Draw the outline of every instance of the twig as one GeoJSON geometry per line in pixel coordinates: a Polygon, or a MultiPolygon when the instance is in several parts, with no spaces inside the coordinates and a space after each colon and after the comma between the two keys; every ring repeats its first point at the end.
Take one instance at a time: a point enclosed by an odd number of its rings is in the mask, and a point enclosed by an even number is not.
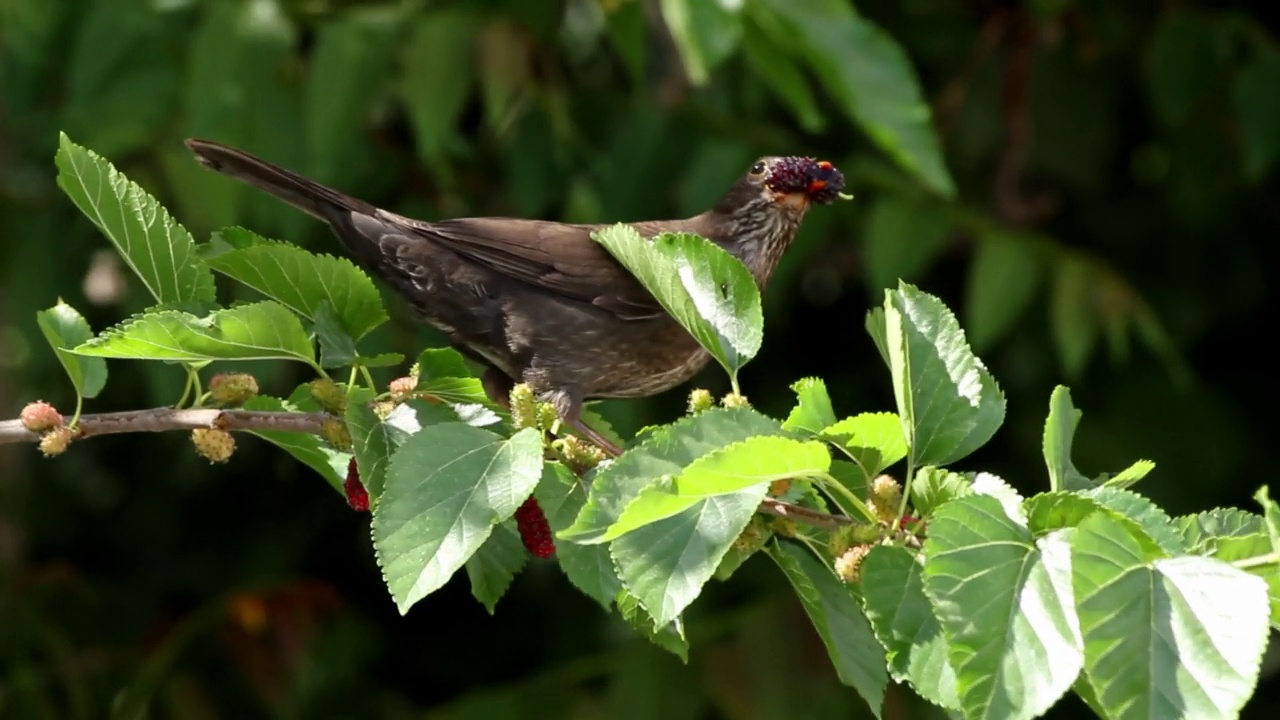
{"type": "Polygon", "coordinates": [[[854,524],[853,520],[847,517],[834,515],[769,498],[765,498],[758,508],[759,512],[826,529],[835,529],[854,524]]]}
{"type": "MultiPolygon", "coordinates": [[[[143,410],[82,415],[79,420],[77,439],[101,435],[137,432],[155,432],[215,428],[231,431],[286,431],[318,434],[328,414],[322,413],[308,413],[277,411],[154,408],[143,410]]],[[[19,419],[0,421],[0,444],[27,442],[39,442],[40,435],[24,428],[19,419]]]]}
{"type": "MultiPolygon", "coordinates": [[[[139,432],[156,432],[213,428],[231,431],[282,431],[318,434],[329,415],[318,412],[312,413],[277,411],[154,408],[143,410],[82,415],[79,420],[77,439],[103,435],[139,432]]],[[[834,529],[852,524],[852,519],[802,507],[770,498],[763,501],[759,507],[759,512],[826,529],[834,529]]],[[[25,428],[19,419],[0,421],[0,445],[40,441],[40,435],[25,428]]]]}

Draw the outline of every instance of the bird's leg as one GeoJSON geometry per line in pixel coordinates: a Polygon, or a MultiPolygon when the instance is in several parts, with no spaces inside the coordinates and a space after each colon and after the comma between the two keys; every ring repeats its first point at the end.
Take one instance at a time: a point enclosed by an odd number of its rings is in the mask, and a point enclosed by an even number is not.
{"type": "Polygon", "coordinates": [[[489,398],[505,410],[510,410],[509,395],[515,383],[506,374],[494,367],[487,366],[481,378],[482,387],[489,398]]]}
{"type": "Polygon", "coordinates": [[[556,407],[559,417],[564,423],[584,436],[599,447],[608,455],[615,457],[621,456],[623,449],[581,420],[582,399],[575,393],[561,391],[554,394],[553,403],[556,407]]]}

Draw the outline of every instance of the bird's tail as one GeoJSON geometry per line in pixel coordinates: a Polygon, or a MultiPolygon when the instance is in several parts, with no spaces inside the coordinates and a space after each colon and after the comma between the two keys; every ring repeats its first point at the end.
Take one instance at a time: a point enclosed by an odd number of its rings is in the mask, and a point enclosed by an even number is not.
{"type": "Polygon", "coordinates": [[[338,220],[337,215],[350,213],[373,214],[377,209],[368,203],[306,178],[298,174],[240,150],[214,142],[191,138],[184,141],[204,166],[263,190],[308,213],[331,224],[338,220]]]}

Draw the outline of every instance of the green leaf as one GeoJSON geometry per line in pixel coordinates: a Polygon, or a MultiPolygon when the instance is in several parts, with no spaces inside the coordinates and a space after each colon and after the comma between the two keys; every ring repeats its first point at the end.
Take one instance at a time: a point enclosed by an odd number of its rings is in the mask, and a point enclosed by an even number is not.
{"type": "Polygon", "coordinates": [[[625,534],[612,542],[610,552],[623,584],[644,606],[659,627],[672,622],[696,599],[737,537],[747,525],[768,490],[768,485],[763,483],[737,492],[698,499],[679,512],[625,534]]]}
{"type": "Polygon", "coordinates": [[[375,551],[389,589],[402,615],[418,601],[445,584],[490,535],[495,525],[509,519],[537,485],[542,470],[542,443],[538,431],[525,428],[509,439],[460,423],[446,423],[423,428],[406,440],[391,458],[382,495],[374,508],[372,528],[375,551]]]}
{"type": "Polygon", "coordinates": [[[681,496],[694,497],[732,493],[746,488],[780,479],[814,477],[828,472],[831,460],[829,451],[823,443],[801,441],[789,438],[765,435],[752,437],[723,447],[699,458],[686,467],[675,479],[674,491],[681,496]]]}
{"type": "Polygon", "coordinates": [[[1195,12],[1175,7],[1159,14],[1159,19],[1147,48],[1147,76],[1152,104],[1158,119],[1168,126],[1175,127],[1188,123],[1221,81],[1218,75],[1218,58],[1221,51],[1217,47],[1215,24],[1195,12]]]}
{"type": "MultiPolygon", "coordinates": [[[[1205,544],[1211,548],[1209,555],[1219,560],[1236,565],[1241,569],[1264,580],[1267,584],[1270,609],[1269,621],[1273,629],[1280,629],[1280,562],[1277,558],[1276,550],[1268,534],[1264,531],[1245,535],[1234,535],[1209,538],[1205,544]]],[[[1254,516],[1259,527],[1263,524],[1260,517],[1254,516]]]]}
{"type": "MultiPolygon", "coordinates": [[[[831,461],[831,466],[828,473],[856,497],[865,499],[867,496],[870,479],[861,466],[853,462],[835,459],[831,461]]],[[[831,495],[833,499],[847,515],[858,516],[860,512],[858,508],[847,506],[848,501],[839,493],[831,495]]]]}
{"type": "Polygon", "coordinates": [[[841,682],[854,688],[866,701],[875,717],[880,718],[888,677],[885,654],[850,587],[843,583],[830,568],[823,565],[804,549],[790,543],[778,543],[768,552],[789,580],[826,648],[841,682]]]}
{"type": "Polygon", "coordinates": [[[1072,403],[1069,389],[1058,384],[1050,397],[1049,411],[1044,427],[1042,445],[1043,453],[1050,477],[1050,486],[1053,491],[1062,490],[1072,491],[1090,489],[1095,485],[1075,468],[1071,458],[1073,437],[1082,414],[1072,403]]]}
{"type": "Polygon", "coordinates": [[[763,341],[763,320],[759,290],[747,268],[730,254],[709,241],[694,235],[665,233],[647,241],[631,226],[618,224],[595,232],[591,236],[599,242],[651,292],[665,310],[698,340],[731,375],[753,358],[763,341]]]}
{"type": "Polygon", "coordinates": [[[657,628],[652,618],[645,610],[638,599],[623,590],[618,592],[616,601],[621,616],[639,632],[651,642],[675,655],[687,664],[688,660],[688,643],[684,636],[683,625],[679,620],[657,628]]]}
{"type": "Polygon", "coordinates": [[[489,22],[477,35],[477,70],[486,119],[491,127],[499,131],[507,130],[518,117],[521,96],[527,94],[536,82],[530,77],[533,73],[530,65],[532,50],[526,30],[510,20],[499,17],[489,22]]]}
{"type": "Polygon", "coordinates": [[[316,309],[314,328],[320,348],[320,365],[324,368],[335,368],[347,366],[354,363],[358,353],[354,340],[341,325],[341,321],[329,303],[325,301],[316,309]]]}
{"type": "Polygon", "coordinates": [[[936,510],[944,504],[958,498],[967,496],[973,492],[971,479],[962,474],[931,466],[926,466],[918,470],[910,486],[911,504],[918,514],[927,517],[932,516],[936,510]]]}
{"type": "Polygon", "coordinates": [[[476,376],[460,352],[452,348],[429,348],[422,351],[417,358],[416,363],[419,369],[419,376],[422,381],[446,378],[471,378],[476,376]]]}
{"type": "Polygon", "coordinates": [[[1086,496],[1130,522],[1137,523],[1148,536],[1168,555],[1180,555],[1186,553],[1187,549],[1181,535],[1175,527],[1171,518],[1166,512],[1147,498],[1133,492],[1113,487],[1101,487],[1088,492],[1086,496]]]}
{"type": "Polygon", "coordinates": [[[1127,488],[1135,484],[1156,468],[1155,462],[1145,459],[1141,459],[1136,461],[1126,469],[1104,480],[1103,485],[1108,487],[1127,488]]]}
{"type": "Polygon", "coordinates": [[[352,167],[360,167],[362,147],[353,141],[365,128],[369,111],[378,101],[382,92],[381,83],[369,81],[387,75],[393,60],[399,28],[405,20],[400,9],[368,8],[355,7],[327,17],[319,26],[313,48],[308,57],[307,72],[303,90],[303,107],[309,175],[319,182],[334,184],[348,178],[352,167]]]}
{"type": "Polygon", "coordinates": [[[891,368],[891,360],[888,348],[888,341],[887,318],[883,307],[875,307],[868,311],[865,319],[864,326],[886,366],[891,368]]]}
{"type": "Polygon", "coordinates": [[[945,165],[929,109],[907,55],[889,34],[858,15],[852,6],[842,0],[764,0],[746,5],[752,13],[768,11],[783,23],[796,48],[804,54],[820,80],[850,118],[861,126],[871,139],[932,190],[948,198],[955,194],[954,184],[945,165]]]}
{"type": "Polygon", "coordinates": [[[657,478],[678,475],[695,460],[728,444],[759,435],[782,435],[782,428],[776,421],[749,409],[714,408],[658,429],[599,472],[593,481],[590,497],[572,526],[558,533],[557,537],[580,543],[596,543],[621,516],[627,505],[657,478]]]}
{"type": "Polygon", "coordinates": [[[518,532],[509,521],[498,525],[490,536],[466,562],[465,568],[471,584],[472,595],[493,615],[497,603],[505,593],[514,578],[524,566],[528,555],[518,532]]]}
{"type": "Polygon", "coordinates": [[[1181,535],[1189,553],[1211,552],[1217,540],[1224,538],[1246,537],[1257,534],[1266,534],[1265,522],[1261,516],[1236,508],[1217,508],[1210,511],[1176,518],[1174,523],[1181,535]]]}
{"type": "Polygon", "coordinates": [[[405,356],[399,353],[381,353],[369,357],[358,355],[353,360],[354,365],[370,368],[389,367],[396,366],[400,364],[405,360],[405,356]]]}
{"type": "Polygon", "coordinates": [[[369,495],[371,504],[376,505],[384,487],[387,468],[391,457],[407,438],[429,425],[458,422],[458,415],[448,407],[415,399],[399,404],[383,419],[378,416],[369,404],[352,398],[347,404],[345,420],[353,442],[353,448],[362,482],[369,495]]]}
{"type": "Polygon", "coordinates": [[[115,246],[123,259],[159,303],[196,309],[205,309],[215,306],[216,302],[212,272],[199,260],[191,234],[178,223],[156,199],[121,173],[103,157],[74,143],[65,134],[61,134],[55,160],[58,170],[58,185],[115,246]]]}
{"type": "Polygon", "coordinates": [[[1254,690],[1267,637],[1268,600],[1266,582],[1217,560],[1199,557],[1162,558],[1143,549],[1120,521],[1100,512],[1088,518],[1075,530],[1072,545],[1073,577],[1078,616],[1085,644],[1085,670],[1097,703],[1111,718],[1234,718],[1254,690]]]}
{"type": "Polygon", "coordinates": [[[689,80],[695,86],[702,86],[708,81],[712,70],[731,55],[742,37],[742,24],[740,16],[741,3],[730,3],[719,0],[661,0],[662,16],[682,59],[689,80]]]}
{"type": "Polygon", "coordinates": [[[415,144],[422,159],[429,162],[443,158],[455,134],[455,125],[472,91],[474,80],[473,44],[477,22],[469,12],[450,9],[417,14],[399,59],[404,73],[400,81],[400,94],[407,110],[414,133],[415,144]]]}
{"type": "Polygon", "coordinates": [[[869,288],[874,292],[896,286],[901,279],[910,282],[919,280],[932,263],[945,248],[951,233],[951,221],[944,207],[933,201],[891,194],[887,194],[876,200],[869,211],[864,232],[867,280],[869,288]]]}
{"type": "Polygon", "coordinates": [[[827,120],[821,111],[811,89],[809,81],[798,66],[795,60],[759,29],[757,24],[748,19],[743,28],[742,51],[752,77],[762,82],[778,97],[792,114],[800,128],[810,133],[821,133],[827,126],[827,120]]]}
{"type": "Polygon", "coordinates": [[[60,299],[57,304],[51,308],[36,313],[38,325],[70,378],[78,396],[86,398],[95,398],[105,385],[108,373],[105,359],[78,356],[69,351],[91,339],[93,335],[91,328],[80,313],[60,299]]]}
{"type": "Polygon", "coordinates": [[[420,379],[416,392],[432,397],[442,402],[461,404],[492,404],[485,392],[479,379],[467,377],[439,377],[441,378],[420,379]]]}
{"type": "Polygon", "coordinates": [[[309,338],[296,315],[275,301],[265,301],[215,311],[203,318],[175,310],[154,311],[139,315],[103,332],[97,337],[75,348],[73,352],[80,355],[125,359],[196,361],[205,360],[248,360],[281,359],[313,364],[313,349],[309,338]]]}
{"type": "Polygon", "coordinates": [[[968,346],[963,332],[951,311],[938,299],[902,282],[898,290],[885,292],[886,335],[896,400],[913,463],[917,466],[929,464],[944,465],[962,459],[988,441],[1004,420],[1005,399],[997,383],[968,346]]]}
{"type": "Polygon", "coordinates": [[[1280,85],[1280,52],[1272,44],[1256,48],[1254,58],[1236,73],[1233,84],[1233,96],[1236,115],[1239,121],[1244,175],[1251,182],[1261,182],[1280,156],[1280,98],[1273,90],[1280,85]]]}
{"type": "Polygon", "coordinates": [[[836,423],[836,419],[829,395],[824,381],[818,378],[804,378],[791,385],[791,389],[797,394],[797,404],[792,410],[783,424],[783,429],[817,435],[824,428],[836,423]]]}
{"type": "Polygon", "coordinates": [[[1007,333],[1028,308],[1042,279],[1042,265],[1033,245],[1028,239],[999,232],[988,232],[980,235],[965,287],[965,328],[971,344],[977,352],[991,347],[1007,333]]]}
{"type": "MultiPolygon", "coordinates": [[[[570,542],[557,542],[556,547],[556,558],[570,583],[600,604],[608,611],[622,587],[606,545],[586,545],[570,542]]],[[[553,533],[558,533],[571,525],[587,501],[587,486],[579,482],[568,469],[558,463],[549,462],[544,465],[543,476],[535,491],[535,495],[553,533]]]]}
{"type": "Polygon", "coordinates": [[[347,259],[314,254],[295,246],[277,242],[268,242],[247,230],[234,227],[221,230],[220,237],[237,249],[206,256],[205,261],[213,269],[274,299],[307,319],[318,321],[321,308],[327,304],[338,320],[338,326],[357,341],[388,319],[379,293],[369,276],[347,259]]]}
{"type": "Polygon", "coordinates": [[[1050,301],[1050,324],[1053,338],[1066,373],[1072,377],[1080,376],[1097,343],[1099,335],[1099,321],[1093,309],[1095,290],[1088,267],[1079,259],[1068,257],[1058,264],[1050,301]]]}
{"type": "Polygon", "coordinates": [[[912,553],[903,548],[892,546],[875,546],[862,561],[860,585],[867,617],[879,641],[885,647],[889,672],[895,681],[908,682],[926,700],[947,709],[956,710],[960,708],[955,674],[948,662],[948,647],[923,587],[922,568],[912,553]]]}
{"type": "Polygon", "coordinates": [[[1082,643],[1072,602],[1070,545],[1062,531],[1035,540],[1030,531],[1008,516],[996,498],[972,494],[943,505],[931,519],[925,549],[924,587],[943,629],[963,711],[969,717],[1034,718],[1044,713],[1072,686],[1082,666],[1082,643]]]}
{"type": "MultiPolygon", "coordinates": [[[[313,469],[339,493],[343,493],[343,485],[351,454],[334,450],[312,433],[259,430],[249,432],[281,448],[298,460],[313,469]]],[[[258,411],[299,411],[298,407],[281,399],[264,395],[258,395],[244,403],[243,409],[258,411]]],[[[361,481],[368,487],[365,474],[361,469],[361,481]]]]}
{"type": "Polygon", "coordinates": [[[873,477],[883,470],[904,458],[908,452],[902,422],[895,413],[877,413],[863,413],[829,425],[821,431],[821,437],[839,445],[862,467],[868,476],[873,477]]]}
{"type": "Polygon", "coordinates": [[[1269,490],[1266,485],[1257,490],[1253,499],[1263,507],[1263,519],[1273,544],[1280,551],[1280,506],[1269,497],[1269,490]]]}

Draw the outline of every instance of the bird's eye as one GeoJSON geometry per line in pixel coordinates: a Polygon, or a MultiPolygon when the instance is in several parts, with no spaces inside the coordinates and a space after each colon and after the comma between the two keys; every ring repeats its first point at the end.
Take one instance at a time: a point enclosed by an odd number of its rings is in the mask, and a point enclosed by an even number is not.
{"type": "Polygon", "coordinates": [[[750,170],[750,174],[754,176],[760,176],[766,173],[767,167],[765,163],[761,161],[762,162],[757,162],[752,166],[750,170]]]}

